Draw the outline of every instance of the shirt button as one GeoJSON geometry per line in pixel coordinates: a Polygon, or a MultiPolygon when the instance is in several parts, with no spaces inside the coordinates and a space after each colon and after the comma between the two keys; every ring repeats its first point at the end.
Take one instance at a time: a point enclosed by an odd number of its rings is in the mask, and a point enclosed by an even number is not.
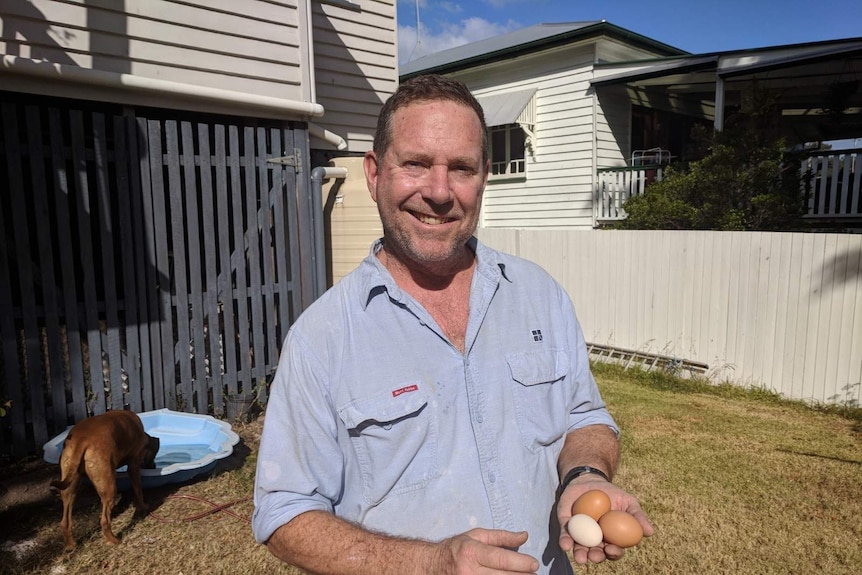
{"type": "Polygon", "coordinates": [[[496,478],[494,473],[490,473],[489,476],[489,481],[492,483],[494,483],[496,479],[496,478]]]}
{"type": "Polygon", "coordinates": [[[484,422],[484,419],[482,415],[478,415],[477,417],[477,421],[480,425],[481,424],[484,422]]]}

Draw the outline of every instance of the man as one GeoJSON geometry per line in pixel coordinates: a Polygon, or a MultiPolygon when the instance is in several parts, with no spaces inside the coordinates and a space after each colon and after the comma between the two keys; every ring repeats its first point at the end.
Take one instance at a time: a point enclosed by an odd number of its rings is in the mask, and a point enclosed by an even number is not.
{"type": "MultiPolygon", "coordinates": [[[[648,536],[653,530],[636,499],[609,483],[618,462],[617,428],[604,405],[590,372],[584,340],[568,295],[544,271],[530,262],[491,250],[473,238],[489,168],[488,146],[482,109],[464,85],[440,76],[421,76],[402,85],[381,110],[373,151],[365,155],[367,184],[383,221],[384,235],[361,265],[312,305],[291,328],[285,344],[267,408],[256,477],[254,533],[277,557],[315,574],[572,573],[566,554],[575,545],[562,528],[578,495],[593,487],[610,494],[613,507],[635,514],[648,536]]],[[[574,548],[577,563],[621,558],[623,549],[606,545],[590,549],[574,548]]]]}

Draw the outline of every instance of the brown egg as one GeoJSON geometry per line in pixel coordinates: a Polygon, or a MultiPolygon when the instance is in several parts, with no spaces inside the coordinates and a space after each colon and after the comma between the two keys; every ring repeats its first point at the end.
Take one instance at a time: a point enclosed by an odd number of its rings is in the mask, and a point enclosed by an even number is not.
{"type": "Polygon", "coordinates": [[[605,541],[622,548],[627,548],[636,545],[643,538],[643,529],[636,519],[630,514],[626,512],[613,510],[606,513],[599,519],[599,524],[602,530],[603,536],[605,541]]]}
{"type": "Polygon", "coordinates": [[[583,514],[588,515],[597,521],[607,512],[611,509],[611,502],[609,496],[604,492],[600,490],[591,490],[582,494],[573,504],[572,511],[572,515],[583,514]]]}

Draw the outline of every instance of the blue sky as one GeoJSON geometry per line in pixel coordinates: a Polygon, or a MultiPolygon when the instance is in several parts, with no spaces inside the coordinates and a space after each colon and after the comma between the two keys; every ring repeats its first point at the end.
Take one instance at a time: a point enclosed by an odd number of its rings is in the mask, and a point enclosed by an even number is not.
{"type": "Polygon", "coordinates": [[[501,34],[538,23],[603,20],[692,53],[733,50],[862,36],[862,0],[466,0],[419,0],[419,40],[417,44],[417,0],[398,0],[399,60],[402,64],[423,55],[501,34]]]}

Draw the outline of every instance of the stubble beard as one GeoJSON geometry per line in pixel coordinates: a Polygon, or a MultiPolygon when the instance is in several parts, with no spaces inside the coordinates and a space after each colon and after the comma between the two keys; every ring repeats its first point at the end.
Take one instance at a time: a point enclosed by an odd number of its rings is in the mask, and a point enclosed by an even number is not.
{"type": "Polygon", "coordinates": [[[476,226],[460,231],[445,250],[428,250],[421,247],[421,240],[417,241],[409,234],[395,227],[384,225],[384,248],[391,257],[398,261],[400,265],[410,269],[423,272],[430,275],[441,276],[451,275],[469,265],[473,261],[466,244],[475,232],[476,226]]]}

